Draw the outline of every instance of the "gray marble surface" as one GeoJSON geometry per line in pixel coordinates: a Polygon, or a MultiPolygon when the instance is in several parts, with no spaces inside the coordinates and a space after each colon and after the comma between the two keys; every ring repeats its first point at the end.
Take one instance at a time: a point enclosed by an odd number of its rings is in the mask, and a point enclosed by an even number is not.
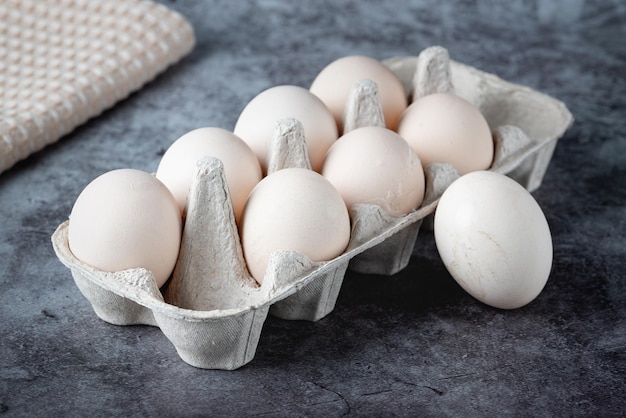
{"type": "Polygon", "coordinates": [[[295,2],[262,0],[240,3],[223,1],[175,0],[163,2],[187,17],[194,25],[198,43],[191,55],[126,100],[0,176],[0,416],[624,416],[626,400],[626,98],[626,4],[621,1],[394,1],[295,2]],[[481,304],[463,292],[444,270],[429,232],[420,233],[410,266],[391,278],[347,273],[334,313],[316,323],[267,318],[254,360],[237,371],[200,370],[183,363],[159,329],[146,326],[115,327],[99,320],[53,252],[49,236],[66,217],[77,195],[90,180],[108,170],[125,167],[154,171],[165,148],[182,133],[202,125],[232,128],[241,109],[258,91],[277,84],[309,85],[316,73],[331,60],[352,53],[380,58],[414,54],[431,45],[446,46],[452,58],[557,97],[566,103],[577,120],[559,143],[541,188],[533,194],[545,213],[553,233],[554,266],[546,288],[534,302],[516,311],[501,311],[481,304]]]}

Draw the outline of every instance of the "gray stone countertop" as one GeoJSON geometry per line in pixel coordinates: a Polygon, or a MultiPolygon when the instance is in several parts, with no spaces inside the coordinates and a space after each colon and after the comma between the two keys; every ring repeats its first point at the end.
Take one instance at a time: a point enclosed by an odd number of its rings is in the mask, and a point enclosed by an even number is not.
{"type": "Polygon", "coordinates": [[[336,1],[296,2],[261,0],[246,2],[174,0],[163,2],[188,18],[196,30],[197,45],[191,54],[139,91],[52,145],[0,175],[0,416],[623,416],[626,404],[626,51],[626,4],[621,1],[560,0],[556,1],[336,1]],[[235,371],[200,370],[184,363],[158,328],[146,326],[113,326],[98,319],[53,251],[49,236],[68,215],[76,197],[89,181],[108,170],[125,167],[154,171],[164,150],[183,133],[203,125],[232,129],[241,109],[259,91],[277,84],[294,84],[308,87],[320,68],[341,55],[362,54],[381,59],[414,54],[431,45],[445,46],[454,59],[564,100],[576,121],[559,142],[541,188],[532,193],[546,215],[553,234],[554,262],[551,276],[542,294],[528,306],[508,312],[491,308],[471,298],[451,278],[438,257],[431,232],[421,232],[409,267],[391,278],[347,273],[334,312],[316,323],[267,318],[253,362],[235,371]]]}

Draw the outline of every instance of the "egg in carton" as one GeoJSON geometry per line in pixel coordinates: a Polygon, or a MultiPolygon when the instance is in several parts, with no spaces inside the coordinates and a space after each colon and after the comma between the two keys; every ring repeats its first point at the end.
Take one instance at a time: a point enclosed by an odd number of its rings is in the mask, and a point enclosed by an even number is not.
{"type": "MultiPolygon", "coordinates": [[[[208,157],[199,161],[187,203],[187,214],[179,258],[171,279],[162,289],[158,288],[150,271],[140,268],[117,272],[100,271],[78,260],[69,249],[67,233],[68,221],[61,224],[52,236],[53,246],[58,257],[71,271],[76,284],[101,319],[117,325],[145,324],[159,327],[185,362],[200,368],[232,370],[241,367],[253,359],[267,313],[286,319],[318,320],[329,314],[334,308],[347,267],[364,273],[393,274],[404,268],[410,259],[421,224],[434,212],[441,193],[460,175],[449,164],[435,164],[425,167],[426,193],[422,205],[404,217],[391,217],[378,206],[358,204],[350,208],[352,227],[350,242],[344,253],[330,261],[315,262],[294,251],[279,251],[271,257],[262,285],[258,285],[247,272],[221,161],[208,157]]],[[[531,191],[539,187],[558,139],[572,123],[573,117],[562,102],[528,88],[509,83],[495,76],[450,60],[447,51],[439,46],[424,49],[418,57],[397,57],[383,62],[402,80],[407,96],[414,99],[434,92],[451,91],[474,104],[484,115],[493,133],[495,153],[491,170],[511,176],[531,191]]],[[[289,167],[310,167],[300,122],[289,119],[278,122],[268,165],[270,172],[289,167]]],[[[373,82],[362,80],[354,86],[344,117],[345,132],[363,126],[384,126],[377,89],[373,82]]]]}

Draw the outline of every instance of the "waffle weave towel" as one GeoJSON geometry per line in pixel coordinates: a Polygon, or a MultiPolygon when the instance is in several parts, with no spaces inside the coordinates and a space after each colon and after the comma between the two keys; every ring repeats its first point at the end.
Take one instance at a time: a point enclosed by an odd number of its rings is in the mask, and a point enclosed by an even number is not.
{"type": "Polygon", "coordinates": [[[0,173],[31,154],[54,142],[90,118],[99,114],[141,87],[170,65],[174,63],[191,51],[195,41],[192,27],[182,16],[164,6],[145,0],[1,0],[0,5],[0,173]]]}

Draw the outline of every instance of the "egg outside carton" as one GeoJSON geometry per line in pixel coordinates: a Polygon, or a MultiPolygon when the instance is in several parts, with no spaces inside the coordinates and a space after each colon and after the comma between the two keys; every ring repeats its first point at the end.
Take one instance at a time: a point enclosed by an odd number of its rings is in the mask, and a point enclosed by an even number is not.
{"type": "MultiPolygon", "coordinates": [[[[394,218],[375,205],[354,205],[351,209],[352,230],[350,243],[343,254],[328,262],[315,262],[294,251],[281,251],[272,255],[262,286],[257,285],[247,273],[220,160],[206,158],[199,162],[187,206],[187,216],[179,260],[169,283],[159,290],[150,271],[142,268],[110,273],[98,270],[76,259],[70,250],[67,237],[68,220],[61,224],[52,236],[53,246],[60,261],[70,269],[77,286],[92,305],[97,316],[109,323],[120,325],[140,324],[158,326],[174,346],[184,362],[200,368],[233,370],[253,360],[263,325],[268,313],[286,319],[319,320],[333,311],[347,268],[362,272],[391,275],[403,269],[409,261],[420,227],[434,213],[441,193],[460,175],[448,164],[434,164],[426,167],[426,194],[421,207],[405,216],[394,218]]],[[[415,57],[398,57],[383,61],[402,81],[408,97],[416,98],[434,92],[453,91],[479,108],[494,132],[495,154],[491,170],[511,176],[531,192],[540,185],[557,142],[573,121],[573,117],[562,102],[526,87],[513,84],[469,66],[449,60],[447,51],[440,47],[429,47],[415,57]]],[[[278,122],[268,165],[270,172],[289,167],[310,167],[301,124],[293,119],[278,122]]],[[[364,79],[355,85],[344,118],[345,130],[374,125],[384,126],[376,85],[364,79]]]]}

